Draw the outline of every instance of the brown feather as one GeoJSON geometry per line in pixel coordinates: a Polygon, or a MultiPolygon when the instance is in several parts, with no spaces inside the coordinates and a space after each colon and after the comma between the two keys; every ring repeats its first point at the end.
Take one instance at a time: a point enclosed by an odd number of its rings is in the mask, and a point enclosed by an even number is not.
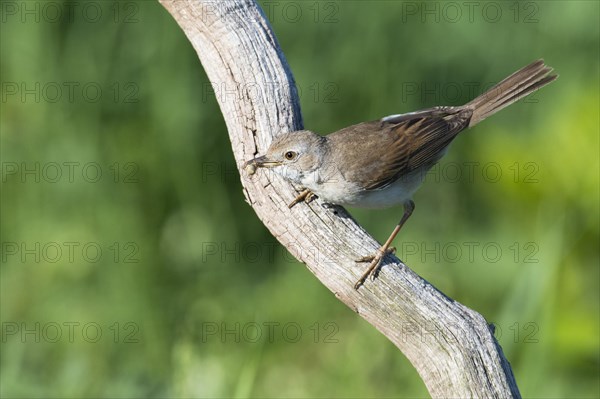
{"type": "Polygon", "coordinates": [[[460,107],[439,107],[387,119],[363,123],[343,129],[328,136],[331,152],[343,146],[345,158],[353,160],[346,163],[346,168],[340,171],[346,180],[354,182],[366,190],[371,190],[383,188],[403,176],[423,168],[429,168],[439,160],[447,147],[460,131],[467,127],[472,110],[460,107]],[[380,157],[364,157],[365,152],[379,153],[380,157]]]}
{"type": "Polygon", "coordinates": [[[378,121],[367,122],[345,128],[328,136],[329,148],[334,154],[333,159],[344,156],[344,169],[339,171],[347,181],[355,183],[364,190],[374,190],[383,188],[401,178],[409,177],[416,172],[424,173],[443,156],[447,147],[462,130],[479,122],[521,98],[555,80],[558,75],[550,75],[553,69],[544,64],[543,60],[537,60],[514,73],[484,93],[462,107],[435,107],[405,114],[389,116],[378,121]],[[364,156],[365,153],[377,154],[380,156],[364,156]]]}

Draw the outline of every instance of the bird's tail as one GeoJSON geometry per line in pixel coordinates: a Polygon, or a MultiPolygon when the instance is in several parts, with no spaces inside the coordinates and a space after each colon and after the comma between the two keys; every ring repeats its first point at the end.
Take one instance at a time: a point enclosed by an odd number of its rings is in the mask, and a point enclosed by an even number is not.
{"type": "Polygon", "coordinates": [[[473,113],[469,123],[469,127],[474,126],[489,116],[546,85],[556,79],[559,75],[549,75],[553,69],[544,64],[544,60],[540,59],[517,71],[484,93],[465,105],[465,108],[472,109],[473,113]]]}

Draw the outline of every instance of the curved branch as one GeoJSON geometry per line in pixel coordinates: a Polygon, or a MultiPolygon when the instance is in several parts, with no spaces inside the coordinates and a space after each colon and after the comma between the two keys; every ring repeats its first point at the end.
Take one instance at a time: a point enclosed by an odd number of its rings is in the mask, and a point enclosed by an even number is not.
{"type": "MultiPolygon", "coordinates": [[[[379,330],[401,350],[417,370],[433,397],[520,397],[510,366],[484,318],[476,312],[447,297],[396,259],[393,263],[386,263],[376,281],[367,283],[357,291],[352,287],[363,271],[365,265],[355,263],[355,259],[375,252],[380,245],[342,209],[335,210],[323,208],[318,201],[288,209],[287,205],[296,195],[294,188],[282,179],[263,170],[250,178],[241,170],[242,182],[246,199],[271,233],[325,285],[342,301],[379,330]]],[[[181,27],[196,50],[212,84],[227,125],[235,157],[239,168],[249,159],[266,150],[273,137],[279,133],[302,129],[302,121],[295,83],[289,67],[265,16],[254,0],[159,0],[181,27]]]]}

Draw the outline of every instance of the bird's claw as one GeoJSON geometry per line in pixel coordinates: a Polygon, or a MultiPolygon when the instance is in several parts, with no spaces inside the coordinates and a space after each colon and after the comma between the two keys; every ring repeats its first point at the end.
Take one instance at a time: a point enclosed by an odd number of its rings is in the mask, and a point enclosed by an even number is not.
{"type": "Polygon", "coordinates": [[[313,201],[316,196],[313,192],[308,189],[304,189],[288,206],[290,209],[297,204],[301,202],[309,203],[313,201]]]}
{"type": "Polygon", "coordinates": [[[384,250],[381,248],[373,255],[363,257],[355,261],[356,263],[371,262],[368,268],[358,281],[355,283],[354,287],[357,291],[369,276],[374,280],[379,269],[381,264],[382,259],[387,255],[395,253],[396,249],[395,247],[391,247],[384,250]]]}

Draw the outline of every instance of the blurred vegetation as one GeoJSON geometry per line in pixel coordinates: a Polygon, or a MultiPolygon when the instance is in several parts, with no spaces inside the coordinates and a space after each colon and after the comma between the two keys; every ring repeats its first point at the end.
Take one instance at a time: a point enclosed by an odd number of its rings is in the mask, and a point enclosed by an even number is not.
{"type": "MultiPolygon", "coordinates": [[[[223,119],[196,53],[171,17],[156,1],[120,2],[2,2],[0,59],[2,94],[0,119],[2,168],[1,397],[422,397],[428,394],[414,369],[394,346],[329,292],[271,236],[245,202],[223,119]]],[[[525,397],[599,397],[599,344],[599,2],[582,1],[507,2],[477,3],[472,9],[461,3],[371,1],[317,2],[267,1],[263,4],[300,87],[305,127],[324,133],[358,122],[435,105],[457,105],[526,64],[542,56],[561,76],[558,81],[496,115],[461,137],[415,197],[416,211],[396,242],[400,257],[443,292],[478,311],[497,326],[497,334],[525,397]]],[[[351,210],[373,235],[383,241],[402,212],[398,208],[379,211],[351,210]]]]}

